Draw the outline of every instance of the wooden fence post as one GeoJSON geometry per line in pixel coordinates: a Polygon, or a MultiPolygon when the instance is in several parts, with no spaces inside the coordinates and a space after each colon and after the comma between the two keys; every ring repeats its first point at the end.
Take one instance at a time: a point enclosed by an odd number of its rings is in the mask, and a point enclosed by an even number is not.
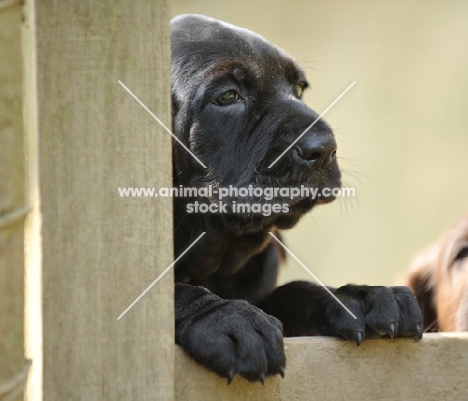
{"type": "MultiPolygon", "coordinates": [[[[28,74],[37,75],[38,189],[42,213],[42,241],[39,234],[31,240],[41,242],[43,295],[43,400],[173,400],[174,343],[173,328],[173,280],[170,272],[155,286],[121,319],[116,319],[130,304],[172,261],[172,207],[170,199],[119,197],[118,187],[166,187],[171,185],[171,138],[117,82],[122,81],[166,124],[170,127],[170,80],[169,9],[167,0],[136,2],[117,0],[89,1],[26,0],[25,43],[32,43],[35,50],[34,67],[28,74]]],[[[35,400],[33,388],[27,398],[35,400]]],[[[30,96],[35,96],[32,84],[30,96]]]]}
{"type": "Polygon", "coordinates": [[[23,237],[24,219],[27,213],[25,206],[24,186],[25,176],[24,140],[22,118],[21,33],[21,6],[19,2],[7,1],[0,1],[0,400],[15,400],[20,399],[27,376],[29,364],[24,362],[23,337],[23,317],[24,291],[23,287],[24,265],[23,237]]]}

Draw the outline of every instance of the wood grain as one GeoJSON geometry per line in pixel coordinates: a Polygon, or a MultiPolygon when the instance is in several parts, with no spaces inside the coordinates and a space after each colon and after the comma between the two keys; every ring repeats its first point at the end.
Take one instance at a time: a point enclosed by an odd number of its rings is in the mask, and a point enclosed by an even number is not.
{"type": "Polygon", "coordinates": [[[15,377],[22,372],[24,366],[23,331],[23,304],[24,294],[23,290],[24,262],[23,239],[24,219],[28,210],[25,206],[24,191],[25,180],[24,135],[22,119],[22,85],[21,62],[21,4],[8,3],[0,7],[0,399],[16,399],[24,386],[24,380],[15,381],[15,377]]]}
{"type": "Polygon", "coordinates": [[[291,338],[285,340],[287,362],[285,378],[275,377],[267,379],[264,386],[258,383],[250,383],[236,375],[230,386],[215,374],[208,371],[187,357],[179,347],[176,353],[176,401],[220,400],[227,401],[243,399],[272,401],[281,400],[287,401],[332,400],[461,400],[468,400],[468,382],[465,375],[468,370],[468,333],[434,334],[425,335],[422,341],[401,339],[395,340],[370,340],[363,343],[358,347],[352,343],[325,337],[291,338]]]}
{"type": "Polygon", "coordinates": [[[36,1],[39,153],[39,176],[43,225],[43,312],[44,362],[43,387],[45,400],[169,400],[173,398],[173,295],[172,274],[168,274],[118,322],[117,317],[172,261],[172,206],[169,199],[121,198],[117,187],[166,187],[171,185],[171,138],[116,82],[121,80],[170,127],[170,66],[168,1],[164,0],[147,2],[74,0],[66,1],[36,1]]]}

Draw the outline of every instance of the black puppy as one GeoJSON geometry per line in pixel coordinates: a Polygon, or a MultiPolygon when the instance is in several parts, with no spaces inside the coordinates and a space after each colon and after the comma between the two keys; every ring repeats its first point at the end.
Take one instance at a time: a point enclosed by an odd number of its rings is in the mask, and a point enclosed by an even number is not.
{"type": "MultiPolygon", "coordinates": [[[[175,255],[180,255],[203,232],[207,232],[175,267],[176,284],[175,293],[176,340],[195,360],[231,381],[236,372],[250,380],[263,382],[265,375],[284,374],[285,360],[283,345],[283,333],[288,336],[319,335],[337,336],[354,341],[359,345],[363,339],[378,336],[421,337],[421,315],[413,294],[407,287],[374,287],[350,285],[330,290],[356,315],[356,320],[321,287],[308,282],[294,282],[275,289],[281,253],[269,232],[290,228],[316,205],[330,202],[333,197],[313,199],[308,197],[291,200],[276,196],[269,202],[287,206],[288,213],[273,213],[267,216],[261,213],[234,213],[204,214],[187,213],[187,204],[197,202],[213,203],[213,198],[177,198],[174,203],[175,255]]],[[[340,173],[336,160],[336,142],[329,126],[321,119],[273,166],[268,168],[286,148],[319,116],[302,102],[302,93],[308,86],[304,73],[288,55],[255,33],[204,16],[184,15],[172,20],[172,89],[174,134],[207,166],[203,167],[180,144],[174,143],[174,185],[192,187],[249,187],[297,187],[334,188],[340,186],[340,173]]],[[[266,204],[263,198],[233,196],[225,200],[231,209],[234,201],[266,204]]]]}

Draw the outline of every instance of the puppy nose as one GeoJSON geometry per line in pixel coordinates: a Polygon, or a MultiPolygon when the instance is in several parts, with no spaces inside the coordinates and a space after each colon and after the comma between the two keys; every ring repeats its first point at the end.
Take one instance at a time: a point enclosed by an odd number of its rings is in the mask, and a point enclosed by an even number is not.
{"type": "Polygon", "coordinates": [[[294,149],[293,156],[298,163],[305,164],[314,169],[320,170],[330,166],[336,159],[337,144],[334,138],[330,135],[310,134],[306,134],[298,143],[294,149]]]}

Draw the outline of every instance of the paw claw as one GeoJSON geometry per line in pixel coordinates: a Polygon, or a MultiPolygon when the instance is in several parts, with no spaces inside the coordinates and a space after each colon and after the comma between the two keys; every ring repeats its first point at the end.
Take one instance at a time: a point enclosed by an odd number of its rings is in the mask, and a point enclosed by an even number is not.
{"type": "Polygon", "coordinates": [[[263,387],[265,384],[265,379],[264,374],[261,374],[260,379],[260,381],[263,387]]]}
{"type": "Polygon", "coordinates": [[[390,324],[389,333],[390,337],[393,338],[394,338],[395,334],[395,324],[393,322],[390,324]]]}
{"type": "Polygon", "coordinates": [[[420,339],[421,339],[423,334],[422,331],[421,324],[418,323],[416,327],[416,337],[420,339]]]}
{"type": "Polygon", "coordinates": [[[234,375],[234,371],[232,370],[230,371],[229,372],[227,378],[227,384],[230,385],[233,379],[234,375]]]}
{"type": "Polygon", "coordinates": [[[280,367],[279,369],[279,373],[282,378],[286,377],[285,376],[285,371],[283,367],[280,367]]]}
{"type": "Polygon", "coordinates": [[[363,339],[363,334],[361,330],[359,330],[356,335],[356,339],[355,340],[357,345],[359,346],[361,343],[363,339]]]}

